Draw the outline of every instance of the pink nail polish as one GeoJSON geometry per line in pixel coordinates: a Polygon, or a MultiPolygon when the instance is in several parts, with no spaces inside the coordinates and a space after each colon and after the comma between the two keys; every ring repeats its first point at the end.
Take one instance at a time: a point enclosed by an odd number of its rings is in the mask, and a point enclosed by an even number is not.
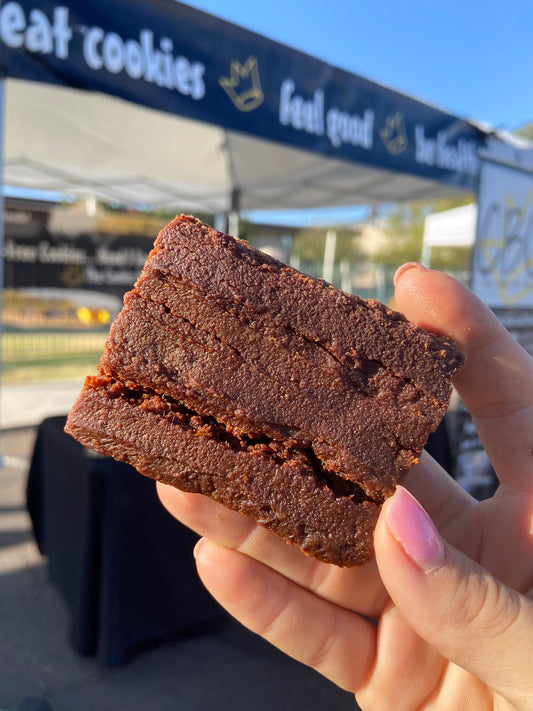
{"type": "Polygon", "coordinates": [[[387,524],[392,535],[400,544],[409,558],[426,574],[441,567],[446,557],[446,551],[442,540],[435,526],[423,508],[409,492],[404,487],[399,487],[387,510],[387,524]]]}
{"type": "Polygon", "coordinates": [[[410,269],[415,268],[424,269],[422,270],[427,270],[427,267],[417,262],[412,261],[403,264],[397,269],[395,273],[393,279],[393,283],[395,287],[400,276],[404,273],[410,269]]]}

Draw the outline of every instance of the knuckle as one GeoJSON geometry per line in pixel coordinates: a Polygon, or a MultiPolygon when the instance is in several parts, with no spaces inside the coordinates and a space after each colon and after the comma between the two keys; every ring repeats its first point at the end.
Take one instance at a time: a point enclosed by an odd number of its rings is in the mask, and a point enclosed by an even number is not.
{"type": "Polygon", "coordinates": [[[308,651],[306,663],[315,670],[320,672],[325,668],[329,667],[330,660],[333,655],[338,633],[335,620],[332,625],[328,627],[325,633],[322,637],[315,640],[315,644],[308,651]]]}
{"type": "Polygon", "coordinates": [[[260,608],[256,610],[256,616],[255,623],[253,628],[256,633],[275,644],[279,644],[290,625],[292,615],[293,601],[289,591],[288,581],[285,586],[286,594],[279,594],[268,600],[263,600],[263,604],[260,608]]]}
{"type": "Polygon", "coordinates": [[[506,587],[487,574],[480,573],[476,576],[461,580],[458,585],[455,597],[455,618],[461,627],[476,628],[479,633],[489,637],[497,637],[503,634],[515,624],[520,612],[520,603],[518,593],[506,587]]]}

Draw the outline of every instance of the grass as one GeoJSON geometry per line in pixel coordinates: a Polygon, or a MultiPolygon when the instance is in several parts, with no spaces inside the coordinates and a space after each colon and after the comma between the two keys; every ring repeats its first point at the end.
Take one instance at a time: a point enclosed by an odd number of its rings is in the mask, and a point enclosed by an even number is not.
{"type": "Polygon", "coordinates": [[[107,333],[102,332],[33,332],[3,333],[2,338],[2,383],[36,382],[50,380],[81,378],[87,374],[95,372],[96,365],[103,351],[107,333]]]}

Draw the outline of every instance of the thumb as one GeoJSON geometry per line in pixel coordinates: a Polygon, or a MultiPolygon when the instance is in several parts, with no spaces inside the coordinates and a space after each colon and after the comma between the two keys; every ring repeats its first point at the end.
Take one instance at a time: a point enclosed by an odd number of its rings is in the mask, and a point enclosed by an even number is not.
{"type": "Polygon", "coordinates": [[[385,503],[375,532],[375,551],[381,577],[394,603],[417,634],[447,659],[472,673],[490,688],[519,705],[532,698],[531,652],[533,641],[533,602],[498,581],[479,565],[443,541],[429,517],[414,497],[401,486],[385,503]]]}

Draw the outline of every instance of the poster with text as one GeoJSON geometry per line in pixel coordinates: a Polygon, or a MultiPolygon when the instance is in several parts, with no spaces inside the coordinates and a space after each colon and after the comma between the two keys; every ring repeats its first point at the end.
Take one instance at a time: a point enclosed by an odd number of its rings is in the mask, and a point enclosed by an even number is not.
{"type": "MultiPolygon", "coordinates": [[[[519,165],[515,167],[490,161],[482,161],[478,206],[478,221],[473,263],[472,288],[477,295],[488,304],[514,338],[533,356],[533,173],[519,165]]],[[[498,481],[470,415],[462,405],[459,412],[460,426],[455,476],[461,485],[479,500],[492,495],[497,487],[498,481]]]]}
{"type": "Polygon", "coordinates": [[[472,288],[490,307],[512,308],[533,307],[533,172],[489,161],[483,161],[481,169],[478,208],[478,221],[473,263],[472,288]]]}

